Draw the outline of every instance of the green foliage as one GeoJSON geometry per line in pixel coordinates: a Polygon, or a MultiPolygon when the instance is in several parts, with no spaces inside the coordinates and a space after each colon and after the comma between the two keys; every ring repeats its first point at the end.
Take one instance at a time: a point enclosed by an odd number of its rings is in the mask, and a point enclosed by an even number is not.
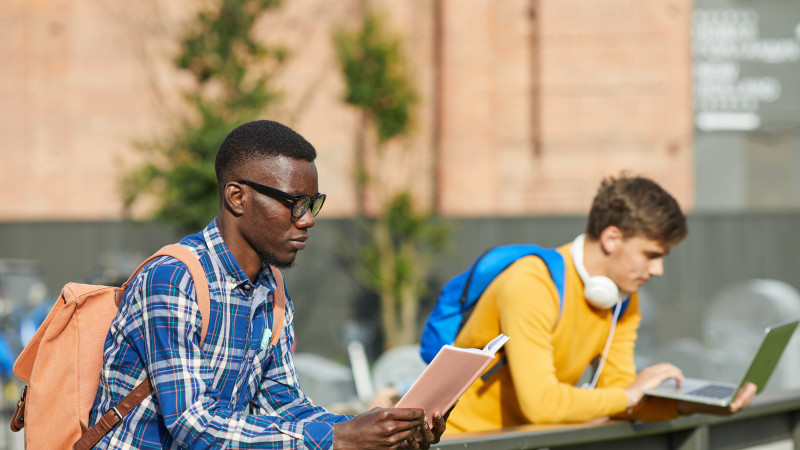
{"type": "Polygon", "coordinates": [[[393,139],[410,135],[412,112],[417,96],[406,67],[400,39],[387,31],[384,21],[370,11],[365,17],[359,30],[352,32],[339,28],[334,33],[333,38],[346,85],[345,101],[361,110],[365,125],[375,131],[375,140],[370,146],[366,135],[356,141],[365,143],[365,148],[357,151],[355,181],[363,189],[371,188],[379,202],[376,218],[361,217],[368,238],[357,254],[355,272],[366,286],[380,297],[381,305],[381,321],[385,348],[418,342],[418,312],[421,299],[426,293],[427,283],[434,257],[447,243],[450,234],[448,226],[438,222],[432,215],[417,211],[407,189],[393,194],[385,192],[384,175],[368,168],[360,157],[371,149],[378,161],[373,167],[384,167],[380,160],[385,157],[384,144],[393,139]]]}
{"type": "Polygon", "coordinates": [[[406,192],[401,192],[392,198],[384,207],[378,216],[372,219],[362,218],[361,222],[366,232],[367,240],[358,251],[356,256],[355,273],[369,289],[377,294],[381,303],[381,323],[385,349],[419,342],[418,326],[420,301],[428,294],[428,280],[436,255],[448,245],[451,232],[449,224],[429,214],[418,212],[414,207],[411,196],[406,192]]]}
{"type": "Polygon", "coordinates": [[[340,28],[334,32],[334,42],[347,85],[345,101],[366,111],[376,126],[379,143],[385,142],[397,136],[407,134],[413,105],[417,102],[417,96],[408,77],[403,58],[400,39],[389,34],[382,19],[374,13],[369,13],[365,18],[361,29],[352,33],[340,28]]]}
{"type": "Polygon", "coordinates": [[[390,201],[379,217],[372,221],[367,221],[373,233],[377,227],[388,230],[389,245],[385,245],[379,240],[374,239],[364,245],[360,251],[360,259],[366,271],[364,279],[369,287],[377,293],[388,281],[393,291],[400,292],[404,284],[412,284],[414,295],[421,297],[428,294],[425,282],[431,263],[431,256],[433,252],[444,249],[449,242],[450,230],[449,224],[439,221],[434,215],[416,212],[410,195],[406,192],[401,192],[390,201]],[[384,273],[380,270],[381,260],[387,253],[391,253],[393,260],[390,273],[384,273]]]}
{"type": "Polygon", "coordinates": [[[203,227],[216,215],[218,207],[216,179],[214,172],[214,159],[217,148],[230,130],[243,123],[260,117],[269,104],[278,99],[278,94],[269,89],[270,70],[285,60],[287,53],[283,48],[266,46],[252,39],[251,32],[254,24],[263,13],[279,6],[280,2],[275,0],[215,0],[208,3],[209,7],[199,11],[180,39],[181,49],[174,61],[175,67],[191,76],[193,83],[182,95],[187,106],[170,135],[161,140],[138,145],[148,156],[145,163],[131,171],[123,180],[121,188],[125,205],[128,209],[143,196],[155,195],[157,205],[153,215],[157,220],[174,224],[185,230],[195,230],[203,227]]]}

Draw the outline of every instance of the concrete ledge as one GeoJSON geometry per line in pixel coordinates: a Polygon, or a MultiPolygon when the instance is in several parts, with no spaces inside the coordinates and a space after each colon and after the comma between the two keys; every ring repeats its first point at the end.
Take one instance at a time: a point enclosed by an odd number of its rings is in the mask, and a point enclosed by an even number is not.
{"type": "Polygon", "coordinates": [[[739,449],[786,439],[793,439],[796,449],[800,447],[800,390],[790,391],[766,393],[758,396],[747,409],[731,416],[696,415],[660,423],[651,423],[607,420],[577,425],[532,425],[489,431],[464,433],[445,438],[433,449],[531,449],[548,448],[571,449],[673,449],[680,450],[739,449]]]}

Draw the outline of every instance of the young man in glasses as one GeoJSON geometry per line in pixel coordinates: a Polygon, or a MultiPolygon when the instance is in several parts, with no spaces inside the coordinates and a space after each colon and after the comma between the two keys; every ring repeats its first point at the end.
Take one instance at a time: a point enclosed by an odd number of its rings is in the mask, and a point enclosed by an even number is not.
{"type": "Polygon", "coordinates": [[[197,304],[194,283],[185,265],[172,257],[160,257],[145,266],[128,287],[106,341],[100,386],[90,418],[90,426],[149,375],[153,392],[100,441],[98,448],[212,448],[319,449],[426,448],[438,441],[445,428],[445,420],[438,411],[431,429],[426,423],[422,409],[375,409],[355,417],[332,414],[314,404],[300,392],[290,349],[294,339],[292,320],[294,311],[288,295],[282,317],[278,317],[275,294],[278,284],[269,267],[289,268],[303,248],[326,196],[319,192],[314,148],[301,135],[278,123],[264,120],[247,123],[233,130],[220,145],[215,163],[219,194],[219,214],[202,232],[185,237],[180,243],[197,255],[206,273],[211,299],[209,323],[204,343],[200,346],[201,319],[197,304]],[[286,324],[277,338],[270,335],[275,320],[286,324]]]}
{"type": "Polygon", "coordinates": [[[565,291],[563,303],[548,269],[542,259],[532,255],[519,259],[493,280],[476,304],[475,309],[456,338],[455,345],[462,347],[479,347],[501,332],[511,337],[505,347],[506,364],[486,380],[478,379],[461,398],[448,420],[448,433],[502,428],[521,424],[581,422],[608,416],[613,416],[651,421],[660,421],[695,412],[729,414],[747,406],[754,397],[756,389],[752,383],[746,384],[728,408],[707,407],[699,404],[643,396],[643,391],[658,385],[668,378],[682,379],[682,372],[672,364],[662,363],[646,368],[637,374],[634,364],[634,349],[640,317],[638,290],[652,277],[662,275],[664,256],[687,235],[686,220],[674,198],[654,182],[646,178],[622,176],[603,180],[591,207],[585,233],[558,249],[565,264],[565,291]],[[595,372],[586,385],[577,385],[590,364],[595,372]]]}

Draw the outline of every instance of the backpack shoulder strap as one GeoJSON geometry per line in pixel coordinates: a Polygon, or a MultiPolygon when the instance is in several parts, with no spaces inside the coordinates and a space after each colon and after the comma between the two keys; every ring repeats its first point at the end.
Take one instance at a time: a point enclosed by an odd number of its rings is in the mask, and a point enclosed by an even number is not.
{"type": "Polygon", "coordinates": [[[162,256],[170,256],[178,260],[186,265],[193,280],[202,322],[200,344],[202,345],[206,336],[209,322],[210,308],[210,295],[205,271],[197,256],[190,250],[186,247],[179,244],[170,244],[163,247],[141,263],[131,275],[123,284],[116,294],[115,302],[119,305],[125,292],[127,287],[146,264],[155,259],[162,256]]]}
{"type": "Polygon", "coordinates": [[[551,248],[547,248],[535,253],[546,265],[559,296],[559,312],[558,319],[559,321],[564,309],[565,293],[566,271],[564,259],[562,255],[555,249],[551,248]]]}
{"type": "Polygon", "coordinates": [[[563,256],[554,248],[543,247],[533,244],[513,244],[494,247],[487,250],[472,263],[466,274],[466,279],[459,298],[461,315],[461,319],[457,331],[461,330],[472,312],[478,299],[482,296],[488,286],[496,277],[513,263],[526,256],[537,256],[544,262],[557,289],[559,300],[559,320],[563,309],[565,294],[565,264],[563,256]]]}
{"type": "Polygon", "coordinates": [[[273,320],[271,344],[272,346],[276,345],[280,337],[284,325],[285,307],[286,300],[285,293],[284,281],[280,271],[273,266],[270,266],[270,270],[276,282],[277,286],[273,296],[274,303],[273,306],[273,320]]]}
{"type": "MultiPolygon", "coordinates": [[[[138,272],[150,261],[161,256],[171,256],[184,263],[187,267],[193,279],[202,322],[201,328],[200,345],[204,343],[208,328],[210,312],[210,295],[205,271],[196,255],[187,248],[178,244],[170,244],[162,248],[142,263],[122,286],[118,293],[117,304],[121,299],[121,295],[138,272]]],[[[142,402],[152,391],[149,376],[144,381],[134,388],[131,392],[109,411],[105,413],[93,427],[88,428],[81,422],[81,426],[83,433],[81,437],[72,447],[76,450],[90,450],[132,410],[142,402]]]]}
{"type": "MultiPolygon", "coordinates": [[[[544,262],[549,272],[558,293],[559,301],[559,308],[558,317],[554,327],[558,325],[564,309],[566,272],[565,271],[565,264],[563,256],[555,248],[546,248],[531,244],[519,244],[514,251],[518,253],[517,258],[513,261],[526,256],[537,256],[544,262]]],[[[507,355],[502,354],[499,358],[480,378],[485,382],[495,374],[495,373],[507,363],[507,355]]]]}
{"type": "Polygon", "coordinates": [[[170,256],[177,259],[186,265],[194,282],[198,305],[200,311],[202,323],[200,337],[200,346],[204,343],[208,328],[210,317],[210,296],[206,274],[197,256],[188,248],[178,244],[171,244],[163,247],[153,255],[150,259],[161,256],[170,256]]]}

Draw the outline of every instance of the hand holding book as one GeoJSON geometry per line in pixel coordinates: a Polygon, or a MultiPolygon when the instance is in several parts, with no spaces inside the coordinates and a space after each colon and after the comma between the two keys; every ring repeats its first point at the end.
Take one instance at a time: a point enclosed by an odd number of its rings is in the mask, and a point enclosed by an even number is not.
{"type": "Polygon", "coordinates": [[[450,409],[467,389],[483,372],[494,360],[497,352],[510,337],[500,334],[486,345],[483,349],[461,348],[450,345],[444,345],[407,393],[401,398],[395,407],[402,408],[423,408],[429,425],[432,426],[434,413],[438,411],[444,414],[450,409]]]}

